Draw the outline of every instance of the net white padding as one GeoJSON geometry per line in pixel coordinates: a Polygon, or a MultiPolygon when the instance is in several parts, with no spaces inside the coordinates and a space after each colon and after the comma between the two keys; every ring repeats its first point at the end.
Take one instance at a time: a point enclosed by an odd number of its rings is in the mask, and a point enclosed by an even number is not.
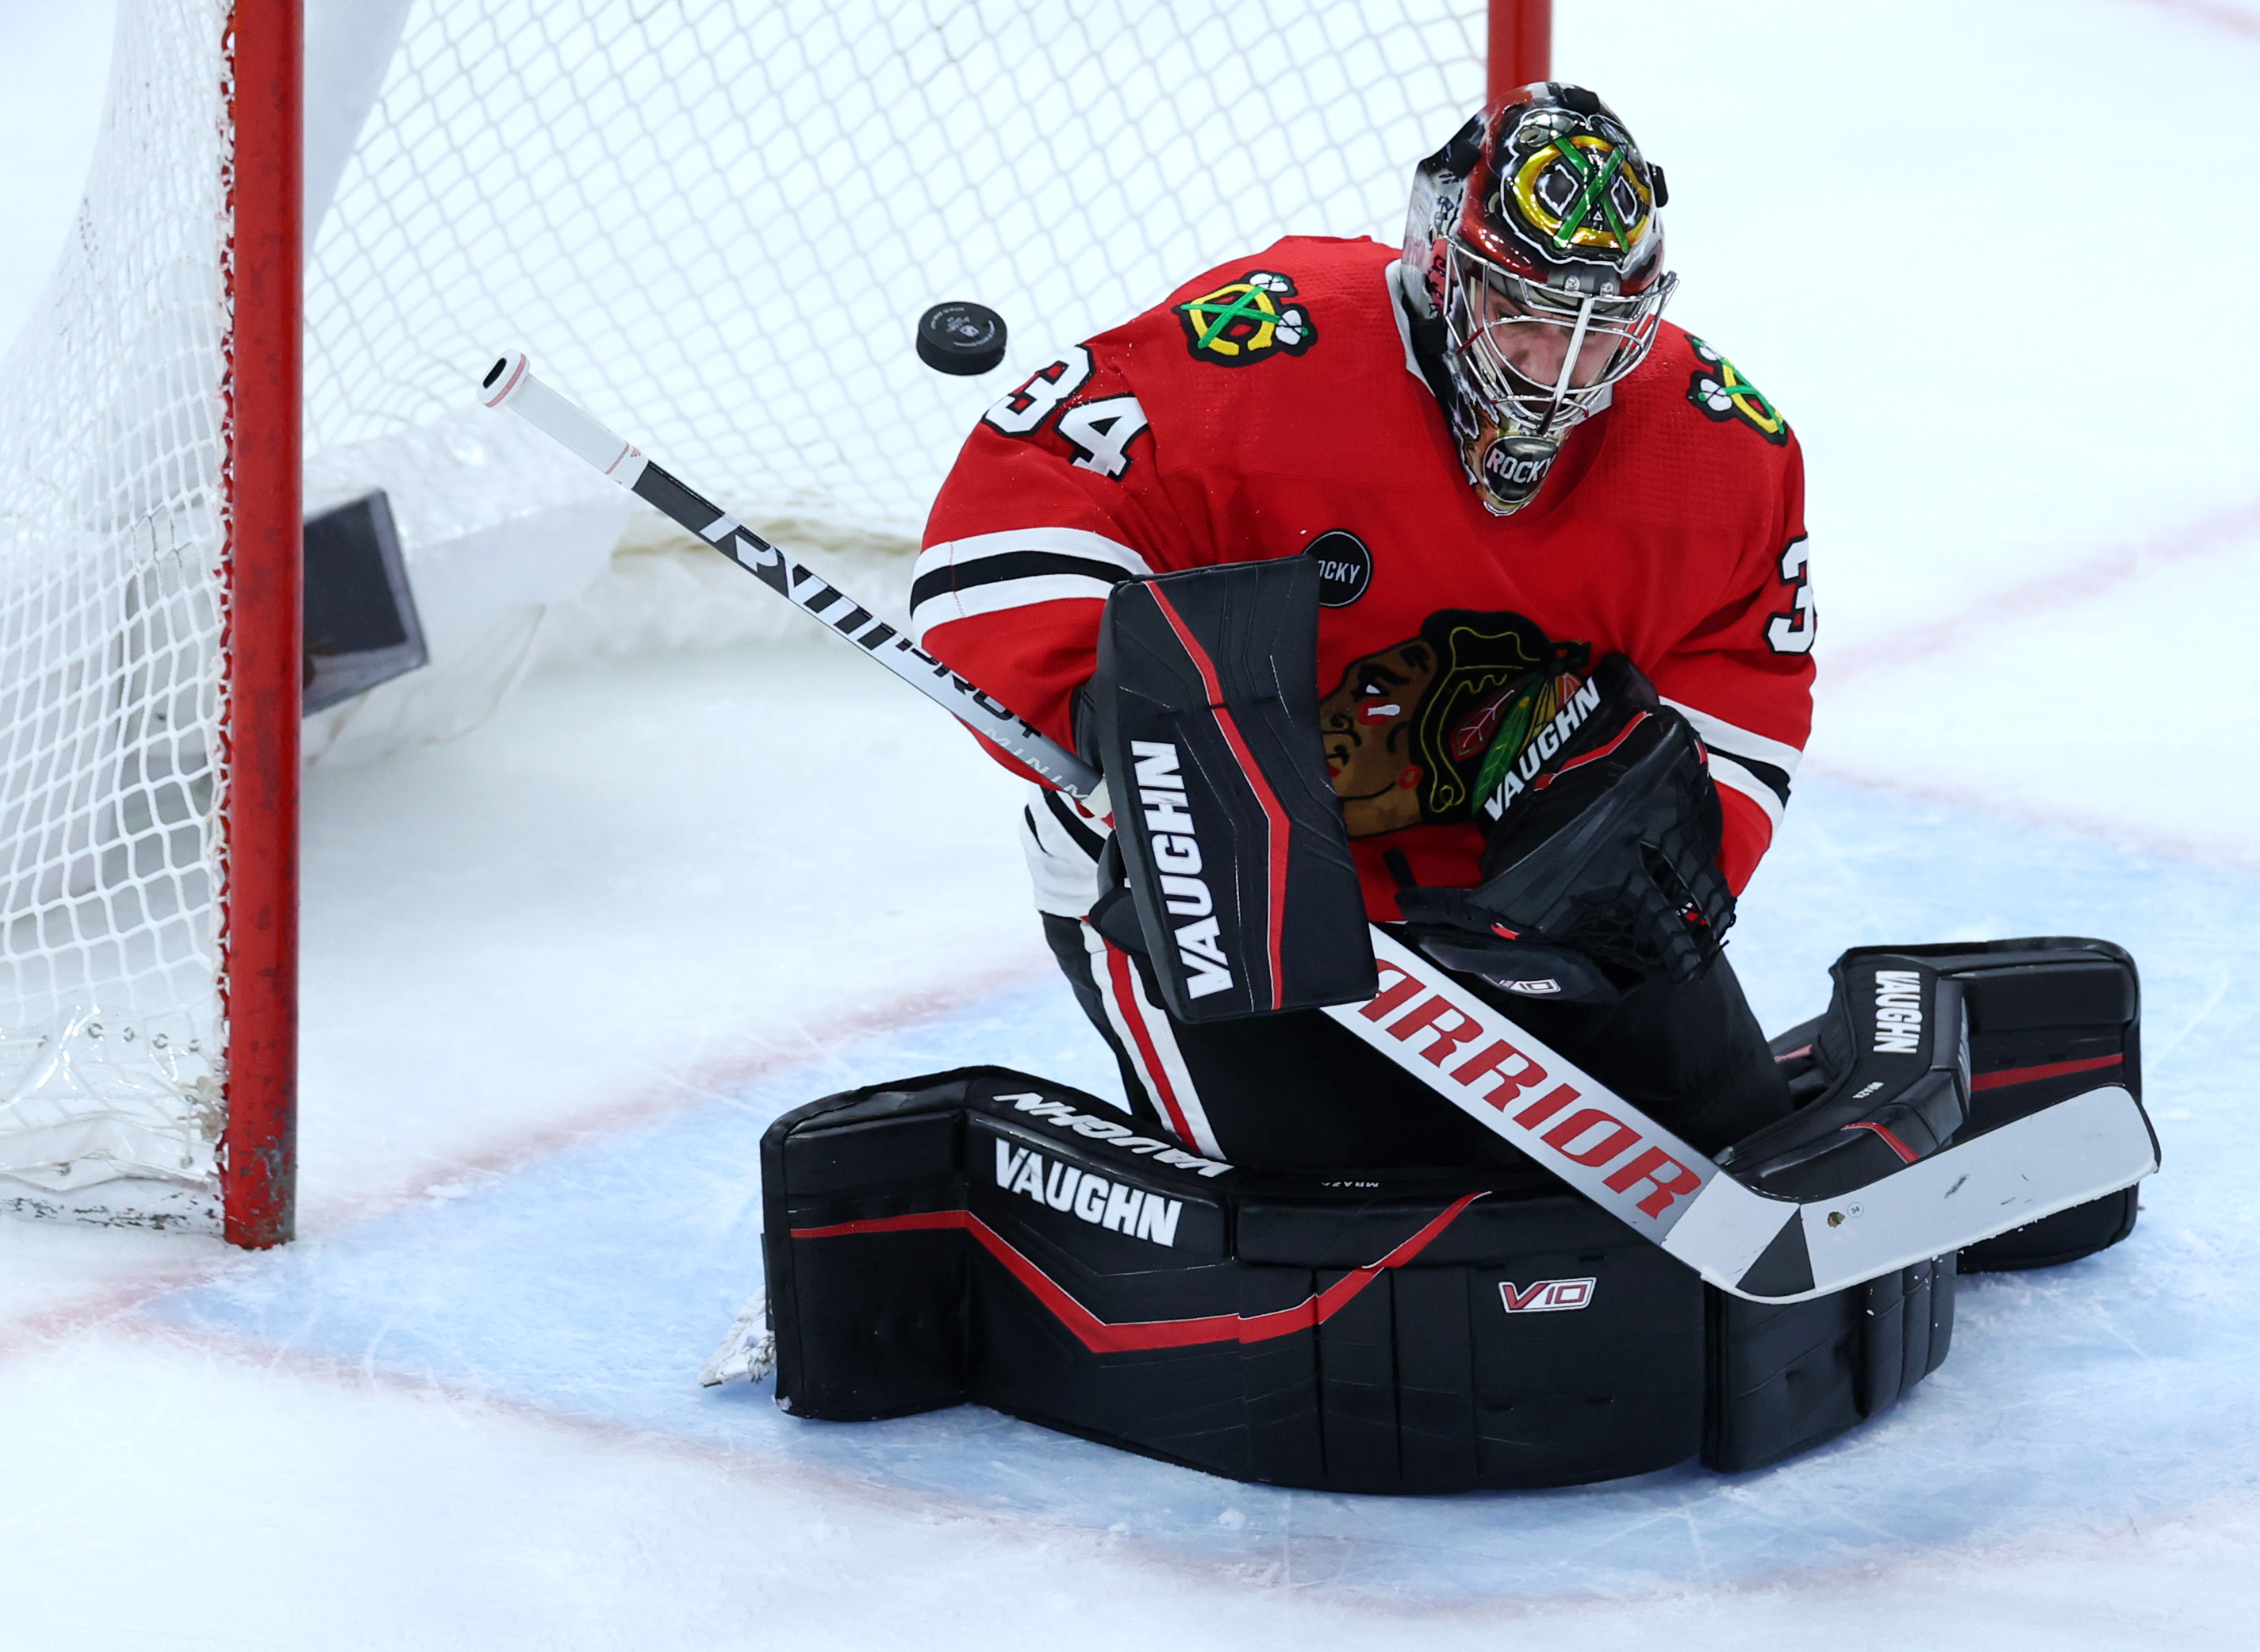
{"type": "MultiPolygon", "coordinates": [[[[475,722],[522,669],[544,627],[585,647],[699,640],[659,610],[705,585],[656,569],[653,518],[526,428],[475,408],[475,383],[498,350],[525,347],[542,374],[693,483],[801,549],[848,547],[855,588],[913,540],[926,503],[980,408],[1058,348],[1153,303],[1191,274],[1291,232],[1396,237],[1412,162],[1442,141],[1481,97],[1481,0],[1179,0],[1175,4],[1082,0],[308,0],[310,108],[310,200],[305,420],[309,510],[381,486],[389,493],[433,663],[309,722],[310,759],[368,758],[475,722]],[[966,297],[998,307],[1014,330],[1006,364],[978,381],[943,379],[916,361],[911,328],[927,304],[966,297]]],[[[0,1203],[67,1207],[110,1176],[208,1188],[225,1068],[214,977],[223,590],[218,526],[223,0],[123,0],[106,125],[80,223],[34,322],[0,369],[0,1203]]]]}

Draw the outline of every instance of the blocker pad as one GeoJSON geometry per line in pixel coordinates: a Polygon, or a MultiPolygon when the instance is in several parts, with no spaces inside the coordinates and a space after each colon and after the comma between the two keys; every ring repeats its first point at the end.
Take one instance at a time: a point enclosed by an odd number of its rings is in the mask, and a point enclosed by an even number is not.
{"type": "MultiPolygon", "coordinates": [[[[1308,556],[1196,569],[1119,585],[1104,610],[1091,691],[1098,765],[1105,775],[1125,880],[1167,1010],[1183,1022],[1198,1022],[1367,1000],[1378,988],[1361,886],[1318,733],[1316,640],[1320,570],[1308,556]]],[[[1102,933],[1115,933],[1103,912],[1093,912],[1102,933]]]]}

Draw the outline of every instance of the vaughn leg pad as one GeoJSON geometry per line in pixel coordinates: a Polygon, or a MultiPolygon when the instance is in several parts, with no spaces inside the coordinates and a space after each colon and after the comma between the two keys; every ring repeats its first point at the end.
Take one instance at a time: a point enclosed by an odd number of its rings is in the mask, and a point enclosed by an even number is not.
{"type": "Polygon", "coordinates": [[[764,1136],[765,1249],[781,1406],[796,1416],[846,1421],[893,1416],[971,1401],[1094,1440],[1239,1479],[1342,1491],[1429,1492],[1580,1484],[1660,1469],[1694,1456],[1729,1471],[1755,1468],[1811,1448],[1892,1405],[1943,1358],[1950,1337],[1954,1269],[1929,1263],[1813,1303],[1764,1308],[1714,1293],[1678,1262],[1537,1170],[1255,1175],[1137,1134],[1123,1114],[1085,1093],[1002,1069],[978,1067],[826,1098],[780,1119],[764,1136]]]}
{"type": "Polygon", "coordinates": [[[1706,1466],[1734,1473],[1763,1468],[1819,1445],[1890,1406],[1943,1361],[1950,1345],[1956,1269],[1951,1255],[1827,1297],[1789,1305],[1757,1304],[1710,1290],[1709,1403],[1704,1455],[1706,1466]]]}

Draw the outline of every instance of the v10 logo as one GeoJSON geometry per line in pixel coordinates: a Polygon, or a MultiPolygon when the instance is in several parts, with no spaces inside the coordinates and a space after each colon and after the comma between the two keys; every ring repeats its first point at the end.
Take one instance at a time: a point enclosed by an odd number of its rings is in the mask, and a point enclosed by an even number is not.
{"type": "Polygon", "coordinates": [[[1526,1288],[1516,1286],[1513,1282],[1501,1281],[1499,1290],[1505,1311],[1509,1313],[1582,1310],[1590,1305],[1598,1281],[1593,1277],[1536,1282],[1526,1288]]]}

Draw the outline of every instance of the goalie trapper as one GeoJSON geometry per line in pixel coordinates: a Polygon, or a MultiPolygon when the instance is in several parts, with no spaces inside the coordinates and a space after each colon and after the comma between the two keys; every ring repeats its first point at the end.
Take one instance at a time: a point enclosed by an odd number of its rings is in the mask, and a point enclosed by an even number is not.
{"type": "Polygon", "coordinates": [[[1416,942],[1431,958],[1512,993],[1608,1003],[1646,979],[1691,982],[1711,966],[1734,918],[1734,898],[1718,865],[1721,812],[1701,742],[1682,713],[1666,704],[1626,655],[1604,658],[1540,740],[1497,762],[1487,755],[1479,785],[1490,784],[1475,818],[1484,836],[1482,883],[1470,889],[1402,887],[1397,898],[1416,942]]]}

